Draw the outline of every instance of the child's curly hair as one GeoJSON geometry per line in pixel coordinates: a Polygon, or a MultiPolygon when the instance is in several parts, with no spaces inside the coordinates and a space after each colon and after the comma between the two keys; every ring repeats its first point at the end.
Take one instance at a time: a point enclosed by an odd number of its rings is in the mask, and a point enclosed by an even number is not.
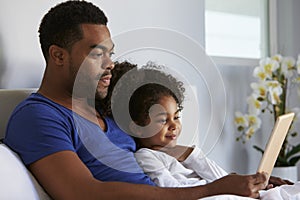
{"type": "Polygon", "coordinates": [[[182,82],[178,80],[171,75],[162,71],[164,67],[157,65],[152,62],[148,62],[146,65],[139,68],[134,64],[125,61],[120,63],[115,63],[115,67],[112,71],[112,77],[107,97],[102,102],[101,108],[102,106],[103,115],[118,118],[117,122],[121,122],[120,126],[127,131],[129,122],[133,121],[139,125],[145,126],[149,118],[149,110],[153,105],[158,103],[163,96],[172,96],[181,110],[184,99],[184,95],[185,89],[182,82]],[[129,110],[130,118],[126,114],[129,110]],[[117,113],[113,113],[113,111],[117,111],[117,113]]]}
{"type": "Polygon", "coordinates": [[[112,117],[111,100],[113,91],[117,83],[122,76],[129,71],[135,68],[137,68],[137,65],[135,64],[130,63],[126,61],[122,62],[115,62],[115,66],[113,70],[111,71],[112,75],[112,76],[108,90],[107,96],[105,98],[98,102],[96,102],[96,107],[100,108],[103,116],[107,116],[112,117]]]}

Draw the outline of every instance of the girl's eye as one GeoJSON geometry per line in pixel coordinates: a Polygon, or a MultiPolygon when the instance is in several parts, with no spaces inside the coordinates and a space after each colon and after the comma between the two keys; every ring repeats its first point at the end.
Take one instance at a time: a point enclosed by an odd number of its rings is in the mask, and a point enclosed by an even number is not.
{"type": "Polygon", "coordinates": [[[175,115],[174,120],[179,120],[180,118],[180,116],[176,116],[175,115]]]}
{"type": "Polygon", "coordinates": [[[114,52],[110,52],[109,55],[111,58],[115,53],[114,52]]]}
{"type": "Polygon", "coordinates": [[[164,119],[157,120],[158,123],[165,124],[167,120],[165,119],[164,119]]]}

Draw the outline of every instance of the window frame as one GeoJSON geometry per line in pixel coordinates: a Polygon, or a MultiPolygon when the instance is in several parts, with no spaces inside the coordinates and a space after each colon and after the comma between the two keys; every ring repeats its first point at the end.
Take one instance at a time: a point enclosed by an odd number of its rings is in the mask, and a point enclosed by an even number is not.
{"type": "MultiPolygon", "coordinates": [[[[268,22],[267,21],[268,28],[266,34],[265,33],[267,40],[268,38],[267,45],[267,49],[265,57],[266,56],[268,56],[276,54],[278,49],[278,44],[277,25],[277,21],[278,23],[277,16],[277,1],[275,0],[268,0],[267,4],[268,12],[267,18],[268,22]]],[[[207,54],[213,61],[216,65],[231,66],[254,66],[258,65],[260,59],[254,58],[231,57],[219,56],[215,56],[211,55],[207,54]]]]}

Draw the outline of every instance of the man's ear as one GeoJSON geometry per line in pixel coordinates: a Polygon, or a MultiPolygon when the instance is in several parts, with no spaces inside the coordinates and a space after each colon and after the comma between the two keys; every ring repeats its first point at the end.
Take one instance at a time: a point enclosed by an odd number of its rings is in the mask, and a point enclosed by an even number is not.
{"type": "Polygon", "coordinates": [[[56,45],[51,45],[49,48],[49,56],[52,61],[53,59],[53,61],[56,65],[61,66],[64,64],[64,61],[66,57],[67,51],[64,49],[56,45]]]}

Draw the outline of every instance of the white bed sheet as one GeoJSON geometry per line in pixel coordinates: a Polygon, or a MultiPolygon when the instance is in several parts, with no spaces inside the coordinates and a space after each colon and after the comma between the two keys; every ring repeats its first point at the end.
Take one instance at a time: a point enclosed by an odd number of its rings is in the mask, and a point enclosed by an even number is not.
{"type": "MultiPolygon", "coordinates": [[[[260,192],[261,200],[300,200],[300,182],[297,182],[293,185],[283,185],[279,187],[276,187],[266,191],[262,191],[260,192]]],[[[216,196],[209,197],[205,198],[202,198],[202,200],[254,200],[253,198],[243,197],[232,195],[218,195],[216,196]]]]}
{"type": "Polygon", "coordinates": [[[233,195],[218,195],[216,196],[209,197],[203,198],[200,199],[202,200],[254,200],[254,198],[244,197],[233,195]]]}

